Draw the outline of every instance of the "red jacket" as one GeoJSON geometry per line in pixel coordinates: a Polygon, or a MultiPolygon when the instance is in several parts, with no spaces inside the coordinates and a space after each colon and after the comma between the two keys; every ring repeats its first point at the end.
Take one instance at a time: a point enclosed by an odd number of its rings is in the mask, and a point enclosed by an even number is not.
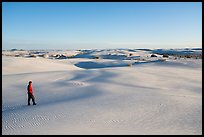
{"type": "Polygon", "coordinates": [[[33,94],[32,85],[33,84],[29,84],[27,88],[28,92],[28,93],[33,94]]]}

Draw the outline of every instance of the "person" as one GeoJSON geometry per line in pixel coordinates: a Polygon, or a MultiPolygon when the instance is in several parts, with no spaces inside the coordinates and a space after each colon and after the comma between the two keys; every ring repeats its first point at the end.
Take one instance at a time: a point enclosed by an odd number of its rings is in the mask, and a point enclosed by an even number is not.
{"type": "Polygon", "coordinates": [[[28,96],[28,105],[30,105],[30,99],[32,99],[33,105],[36,105],[35,98],[33,94],[32,83],[32,81],[29,81],[29,85],[27,86],[28,96]]]}

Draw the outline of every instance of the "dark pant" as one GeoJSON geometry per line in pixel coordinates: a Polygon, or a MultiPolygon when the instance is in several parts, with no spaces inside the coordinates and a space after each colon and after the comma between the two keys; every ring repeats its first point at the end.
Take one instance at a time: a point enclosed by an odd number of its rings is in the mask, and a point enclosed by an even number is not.
{"type": "Polygon", "coordinates": [[[33,104],[37,104],[35,102],[35,98],[33,94],[29,93],[28,94],[28,105],[30,105],[30,99],[32,99],[33,104]]]}

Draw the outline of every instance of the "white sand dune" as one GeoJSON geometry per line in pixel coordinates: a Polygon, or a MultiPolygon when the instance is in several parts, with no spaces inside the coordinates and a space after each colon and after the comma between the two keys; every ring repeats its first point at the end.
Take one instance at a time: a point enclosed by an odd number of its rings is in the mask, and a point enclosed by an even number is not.
{"type": "Polygon", "coordinates": [[[70,70],[74,70],[81,69],[72,65],[67,65],[69,64],[58,60],[50,60],[42,58],[31,58],[15,57],[17,58],[11,57],[7,57],[3,56],[2,58],[4,58],[1,60],[5,60],[2,63],[2,74],[11,74],[28,73],[49,71],[70,70]],[[13,63],[10,63],[11,62],[13,63]]]}
{"type": "Polygon", "coordinates": [[[152,62],[136,64],[129,68],[123,61],[104,60],[100,61],[92,59],[79,59],[79,58],[63,60],[52,60],[40,58],[35,58],[7,57],[3,56],[2,64],[2,134],[6,135],[11,134],[32,134],[36,135],[45,134],[141,134],[182,134],[186,135],[193,134],[202,134],[202,59],[172,60],[164,62],[152,62]],[[29,80],[33,80],[33,86],[37,104],[36,106],[27,106],[27,100],[26,87],[29,80]],[[79,68],[76,64],[83,63],[87,66],[98,64],[102,65],[92,69],[79,68]],[[85,64],[88,63],[93,62],[92,64],[85,64]]]}

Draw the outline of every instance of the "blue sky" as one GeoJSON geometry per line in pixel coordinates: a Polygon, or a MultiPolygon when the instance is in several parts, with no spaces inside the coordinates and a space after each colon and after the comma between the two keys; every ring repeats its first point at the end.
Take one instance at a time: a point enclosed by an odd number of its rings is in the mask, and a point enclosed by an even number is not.
{"type": "Polygon", "coordinates": [[[2,7],[2,49],[9,49],[13,48],[22,49],[90,49],[119,48],[171,48],[194,47],[202,47],[202,2],[129,2],[75,2],[16,2],[3,2],[2,7]]]}

